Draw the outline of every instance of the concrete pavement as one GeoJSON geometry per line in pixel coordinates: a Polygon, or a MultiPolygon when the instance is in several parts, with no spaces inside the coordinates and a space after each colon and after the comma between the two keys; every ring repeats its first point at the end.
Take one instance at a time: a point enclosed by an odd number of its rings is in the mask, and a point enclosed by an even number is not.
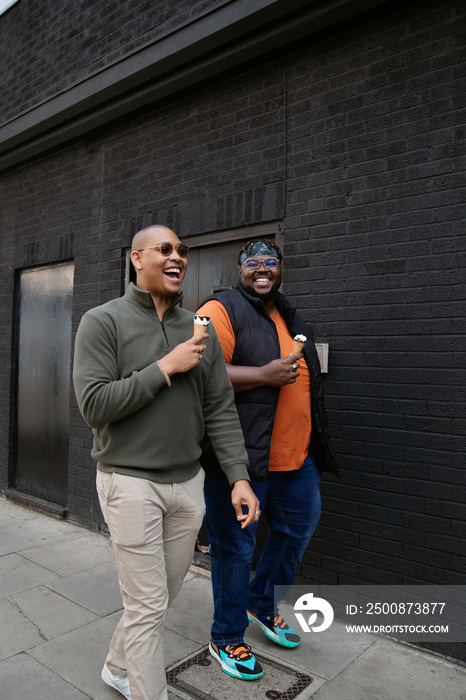
{"type": "MultiPolygon", "coordinates": [[[[108,538],[0,498],[0,699],[5,700],[114,700],[123,697],[102,683],[100,673],[112,633],[122,610],[112,546],[108,538]]],[[[323,640],[316,635],[292,651],[276,646],[255,626],[248,627],[246,639],[265,667],[264,676],[256,682],[248,683],[228,678],[206,652],[213,609],[208,571],[193,566],[186,578],[182,591],[169,612],[166,623],[165,644],[166,665],[173,685],[170,689],[170,699],[265,700],[308,700],[466,700],[466,668],[436,655],[376,636],[344,634],[343,623],[333,622],[331,634],[323,640]]],[[[285,608],[280,611],[292,621],[294,615],[285,608]]]]}

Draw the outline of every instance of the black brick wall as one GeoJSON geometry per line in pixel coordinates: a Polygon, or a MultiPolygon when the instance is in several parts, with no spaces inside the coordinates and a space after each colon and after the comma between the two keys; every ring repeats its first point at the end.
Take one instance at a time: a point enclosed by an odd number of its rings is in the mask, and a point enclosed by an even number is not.
{"type": "Polygon", "coordinates": [[[0,92],[3,104],[0,116],[1,123],[38,104],[48,97],[57,94],[137,49],[224,3],[224,0],[156,0],[79,0],[53,0],[43,3],[32,0],[21,0],[2,17],[0,23],[0,50],[2,69],[0,73],[0,92]]]}
{"type": "MultiPolygon", "coordinates": [[[[29,168],[20,169],[0,179],[2,243],[0,297],[2,313],[1,338],[1,407],[0,476],[2,490],[9,485],[6,466],[13,464],[12,443],[12,425],[15,414],[14,391],[14,342],[11,348],[14,307],[15,270],[68,260],[75,261],[75,313],[74,332],[80,318],[86,309],[97,304],[99,299],[99,277],[96,273],[99,263],[100,215],[101,153],[87,145],[79,149],[64,151],[53,158],[43,159],[29,168]],[[93,269],[92,278],[83,283],[83,270],[93,269]]],[[[91,521],[90,514],[93,508],[93,474],[88,461],[91,443],[89,430],[82,424],[73,395],[71,401],[70,465],[69,474],[69,507],[71,515],[88,526],[91,521]],[[85,465],[72,457],[78,444],[87,445],[85,465]]]]}
{"type": "Polygon", "coordinates": [[[465,402],[465,257],[464,46],[460,38],[465,8],[456,3],[415,5],[331,39],[298,56],[287,72],[287,121],[286,292],[315,326],[317,338],[330,341],[330,372],[326,381],[327,405],[335,443],[344,461],[340,482],[324,485],[324,515],[317,535],[304,560],[301,575],[333,583],[362,581],[463,583],[466,563],[460,561],[465,539],[457,521],[464,521],[465,402]]]}
{"type": "MultiPolygon", "coordinates": [[[[183,237],[270,221],[284,220],[285,292],[314,327],[317,340],[330,342],[330,371],[324,382],[334,447],[342,460],[341,479],[323,479],[323,519],[304,559],[299,576],[326,583],[464,582],[465,343],[464,128],[464,3],[452,0],[439,4],[429,0],[367,20],[268,64],[227,80],[99,136],[0,177],[1,302],[0,477],[6,487],[13,397],[10,388],[14,270],[71,257],[75,262],[74,331],[84,310],[121,293],[122,251],[138,228],[153,222],[168,223],[183,237]]],[[[97,528],[102,520],[94,494],[94,466],[89,458],[90,436],[71,395],[69,518],[97,528]]],[[[65,81],[94,64],[90,60],[61,78],[65,81]]],[[[118,42],[114,45],[91,59],[106,61],[118,42]]],[[[55,81],[41,76],[41,86],[47,91],[55,81]]],[[[24,99],[35,101],[37,90],[24,99]]]]}

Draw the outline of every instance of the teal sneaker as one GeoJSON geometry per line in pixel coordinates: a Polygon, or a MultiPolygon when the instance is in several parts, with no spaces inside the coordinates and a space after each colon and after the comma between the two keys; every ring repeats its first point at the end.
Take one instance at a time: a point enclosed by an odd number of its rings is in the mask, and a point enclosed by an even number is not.
{"type": "Polygon", "coordinates": [[[219,662],[223,671],[230,676],[244,680],[251,681],[260,678],[263,674],[263,669],[252,653],[250,647],[246,644],[242,643],[222,646],[216,645],[212,641],[209,645],[210,654],[219,662]]]}
{"type": "Polygon", "coordinates": [[[131,700],[129,681],[127,676],[121,677],[114,675],[108,668],[107,664],[104,664],[101,675],[102,680],[109,686],[113,688],[122,694],[127,700],[131,700]]]}
{"type": "Polygon", "coordinates": [[[258,615],[248,610],[247,613],[249,622],[258,623],[262,628],[267,637],[278,644],[287,647],[295,647],[299,644],[301,640],[299,636],[286,622],[279,614],[267,617],[258,615]]]}

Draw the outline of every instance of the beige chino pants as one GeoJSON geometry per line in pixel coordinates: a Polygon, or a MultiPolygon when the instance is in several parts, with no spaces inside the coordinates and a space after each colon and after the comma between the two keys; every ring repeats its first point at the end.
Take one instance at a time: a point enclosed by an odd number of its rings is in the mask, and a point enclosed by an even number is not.
{"type": "Polygon", "coordinates": [[[111,671],[121,676],[128,674],[132,700],[167,700],[167,694],[162,636],[163,625],[169,607],[178,593],[191,563],[197,534],[201,526],[205,509],[203,491],[204,473],[201,469],[195,477],[185,482],[165,484],[113,473],[97,472],[97,490],[102,511],[109,528],[116,556],[124,613],[114,633],[106,661],[111,671]]]}

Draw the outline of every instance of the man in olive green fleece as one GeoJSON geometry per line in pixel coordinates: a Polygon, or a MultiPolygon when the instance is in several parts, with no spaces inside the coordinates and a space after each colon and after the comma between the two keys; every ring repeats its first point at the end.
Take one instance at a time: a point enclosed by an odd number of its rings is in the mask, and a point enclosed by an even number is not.
{"type": "Polygon", "coordinates": [[[137,286],[131,283],[124,296],[87,312],[82,318],[76,338],[74,381],[79,408],[94,434],[92,455],[97,462],[97,489],[102,510],[111,534],[117,560],[124,613],[114,633],[102,675],[102,680],[131,700],[166,700],[167,696],[161,631],[169,605],[177,594],[191,562],[196,537],[204,514],[203,483],[204,475],[199,462],[202,438],[207,434],[232,488],[231,498],[240,529],[259,518],[259,503],[250,487],[247,472],[248,459],[235,406],[233,390],[225,368],[221,347],[214,330],[193,338],[193,314],[179,307],[182,282],[186,272],[188,251],[172,230],[162,226],[153,226],[139,232],[133,240],[131,259],[137,273],[137,286]]]}

